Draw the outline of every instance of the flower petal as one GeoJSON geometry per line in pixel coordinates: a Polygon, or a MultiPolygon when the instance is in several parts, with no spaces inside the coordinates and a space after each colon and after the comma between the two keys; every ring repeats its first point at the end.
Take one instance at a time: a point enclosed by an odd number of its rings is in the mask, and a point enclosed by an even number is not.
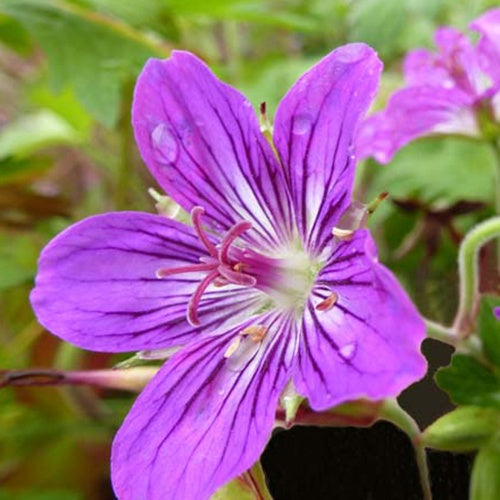
{"type": "Polygon", "coordinates": [[[218,487],[248,469],[259,457],[270,437],[279,396],[288,380],[295,349],[295,319],[270,313],[256,318],[221,335],[204,337],[188,346],[169,360],[136,401],[115,439],[112,452],[112,478],[115,492],[120,500],[144,499],[153,500],[166,498],[184,500],[208,498],[218,487]],[[247,336],[241,339],[241,344],[230,357],[224,357],[236,335],[255,321],[269,328],[261,343],[247,336]]]}
{"type": "Polygon", "coordinates": [[[491,76],[494,82],[494,86],[498,89],[500,86],[500,8],[496,8],[488,11],[471,23],[470,28],[480,32],[482,36],[478,44],[478,51],[482,66],[485,72],[491,76]]]}
{"type": "Polygon", "coordinates": [[[44,250],[40,258],[36,286],[31,295],[32,305],[41,324],[58,336],[83,348],[101,351],[114,352],[164,348],[184,343],[205,328],[214,329],[247,316],[252,307],[260,307],[260,292],[239,287],[226,287],[205,292],[199,310],[201,327],[193,328],[186,320],[187,303],[203,275],[199,273],[181,274],[162,279],[156,277],[156,271],[161,268],[199,263],[199,257],[207,254],[190,227],[165,217],[135,212],[120,212],[91,217],[72,226],[55,238],[44,250]]]}
{"type": "Polygon", "coordinates": [[[397,395],[405,388],[423,376],[426,369],[426,363],[418,348],[425,335],[425,325],[405,293],[390,272],[377,262],[374,243],[367,230],[358,230],[352,240],[339,243],[328,262],[317,278],[313,295],[306,308],[302,323],[302,339],[298,357],[297,373],[294,380],[297,391],[308,397],[313,410],[323,410],[345,401],[365,397],[376,400],[397,395]],[[326,300],[333,295],[335,300],[326,300]]]}
{"type": "Polygon", "coordinates": [[[399,149],[414,139],[433,134],[458,134],[477,137],[479,131],[473,106],[473,98],[459,89],[447,89],[429,86],[404,88],[392,95],[385,110],[369,117],[359,128],[356,139],[356,153],[361,158],[372,156],[380,163],[388,163],[399,149]]]}
{"type": "Polygon", "coordinates": [[[284,98],[277,109],[274,127],[274,141],[288,178],[300,233],[306,247],[319,253],[331,235],[331,229],[350,203],[354,171],[354,159],[352,148],[354,130],[371,102],[377,89],[382,65],[375,52],[365,44],[349,44],[335,50],[302,76],[284,98]]]}
{"type": "Polygon", "coordinates": [[[135,91],[132,113],[136,139],[144,161],[166,192],[188,211],[195,205],[203,206],[215,229],[223,232],[242,220],[250,220],[255,227],[242,237],[268,247],[289,240],[291,231],[288,195],[283,174],[269,145],[260,131],[256,116],[249,101],[239,92],[217,79],[206,65],[190,53],[174,51],[168,60],[150,59],[139,77],[135,91]]]}

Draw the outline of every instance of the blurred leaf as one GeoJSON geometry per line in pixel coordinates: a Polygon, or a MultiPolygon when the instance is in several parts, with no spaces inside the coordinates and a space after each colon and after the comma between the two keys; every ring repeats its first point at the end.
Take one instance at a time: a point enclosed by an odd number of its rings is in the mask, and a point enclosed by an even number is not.
{"type": "Polygon", "coordinates": [[[41,491],[38,489],[32,489],[21,491],[8,491],[2,488],[0,491],[0,500],[83,500],[83,494],[74,491],[58,490],[41,491]]]}
{"type": "Polygon", "coordinates": [[[69,88],[65,88],[62,92],[55,94],[48,88],[42,85],[37,85],[29,90],[29,101],[38,107],[51,110],[69,123],[79,134],[82,140],[87,140],[90,135],[92,124],[92,118],[88,112],[83,108],[69,88]]]}
{"type": "Polygon", "coordinates": [[[479,316],[479,323],[478,327],[480,336],[483,344],[483,349],[486,355],[491,362],[500,367],[500,321],[494,316],[493,311],[494,308],[500,306],[500,297],[488,296],[482,297],[479,316]]]}
{"type": "Polygon", "coordinates": [[[376,175],[371,190],[371,196],[376,196],[379,192],[388,191],[393,197],[406,199],[416,198],[426,203],[436,203],[451,204],[463,200],[471,200],[491,202],[493,198],[494,161],[488,146],[480,143],[459,138],[429,138],[411,144],[399,151],[392,162],[386,166],[377,166],[376,175]]]}
{"type": "Polygon", "coordinates": [[[0,130],[0,159],[4,159],[10,156],[19,156],[26,155],[44,146],[65,143],[75,143],[80,140],[80,136],[74,128],[62,118],[51,111],[47,110],[42,110],[32,114],[20,117],[11,122],[0,130]]]}
{"type": "Polygon", "coordinates": [[[60,91],[68,85],[73,87],[77,98],[96,118],[110,127],[117,122],[121,87],[127,76],[135,76],[149,56],[168,56],[168,51],[151,40],[138,31],[115,19],[107,17],[62,0],[3,0],[2,9],[25,25],[45,52],[49,63],[49,75],[51,84],[55,91],[60,91]]]}
{"type": "Polygon", "coordinates": [[[236,479],[231,481],[216,491],[216,493],[212,495],[211,500],[253,500],[255,497],[250,488],[246,485],[239,479],[236,479]]]}
{"type": "Polygon", "coordinates": [[[500,412],[491,409],[472,407],[460,407],[440,418],[427,428],[422,435],[422,441],[425,445],[436,449],[450,451],[468,451],[478,449],[499,429],[500,423],[500,412]]]}
{"type": "Polygon", "coordinates": [[[380,54],[384,58],[388,58],[394,55],[398,50],[398,40],[405,33],[408,19],[408,12],[405,0],[359,0],[353,3],[349,18],[351,26],[351,30],[349,38],[353,41],[363,41],[374,47],[380,54]]]}
{"type": "Polygon", "coordinates": [[[295,2],[264,2],[256,0],[207,0],[203,1],[197,0],[168,0],[168,4],[176,15],[192,17],[193,16],[203,16],[212,19],[254,22],[265,25],[269,25],[286,29],[307,32],[313,31],[317,25],[314,17],[294,11],[295,2]]]}
{"type": "Polygon", "coordinates": [[[32,279],[36,269],[36,264],[40,247],[33,236],[28,234],[17,234],[2,232],[0,235],[0,268],[2,271],[0,274],[0,290],[15,286],[23,283],[32,279]]]}
{"type": "Polygon", "coordinates": [[[500,436],[497,436],[494,440],[480,450],[476,457],[474,464],[471,478],[470,495],[470,500],[495,500],[500,498],[500,436]]]}
{"type": "Polygon", "coordinates": [[[455,404],[462,405],[468,405],[494,408],[500,411],[500,376],[487,368],[472,357],[460,354],[455,354],[452,358],[452,362],[450,366],[438,370],[435,377],[439,386],[448,393],[451,399],[455,404]]]}
{"type": "Polygon", "coordinates": [[[20,158],[14,158],[10,157],[0,161],[0,185],[18,183],[25,183],[33,178],[43,174],[51,165],[53,163],[47,158],[38,157],[20,158]]]}
{"type": "Polygon", "coordinates": [[[0,13],[0,42],[13,49],[21,54],[26,55],[31,48],[31,42],[27,32],[20,23],[10,17],[0,13]]]}

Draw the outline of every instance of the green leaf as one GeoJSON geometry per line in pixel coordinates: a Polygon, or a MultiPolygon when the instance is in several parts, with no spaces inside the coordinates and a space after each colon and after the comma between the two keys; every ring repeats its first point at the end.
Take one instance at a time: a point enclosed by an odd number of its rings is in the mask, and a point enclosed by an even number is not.
{"type": "Polygon", "coordinates": [[[500,376],[483,365],[473,358],[462,354],[457,354],[453,356],[451,366],[440,369],[436,374],[436,380],[439,386],[448,393],[452,401],[456,404],[495,408],[500,410],[500,376]]]}
{"type": "Polygon", "coordinates": [[[0,186],[7,184],[20,183],[25,183],[32,179],[41,175],[52,165],[51,159],[40,157],[18,158],[9,157],[5,159],[0,159],[0,186]]]}
{"type": "Polygon", "coordinates": [[[500,498],[500,435],[480,450],[475,460],[471,477],[470,496],[471,500],[495,500],[500,498]]]}
{"type": "Polygon", "coordinates": [[[19,22],[10,17],[0,13],[0,42],[23,55],[28,53],[32,46],[28,33],[19,22]]]}
{"type": "Polygon", "coordinates": [[[460,407],[440,418],[427,428],[422,435],[422,441],[425,445],[436,449],[448,451],[468,451],[477,449],[490,439],[493,434],[499,429],[500,423],[500,412],[491,409],[472,407],[460,407]]]}
{"type": "Polygon", "coordinates": [[[27,28],[46,54],[49,65],[49,75],[52,87],[57,92],[69,85],[74,89],[76,97],[96,118],[110,127],[115,124],[118,116],[121,87],[126,78],[135,77],[150,56],[168,56],[166,48],[157,44],[138,31],[115,19],[86,9],[62,0],[4,0],[2,9],[20,22],[27,28]]]}
{"type": "Polygon", "coordinates": [[[73,127],[62,118],[51,111],[47,110],[41,110],[30,115],[26,115],[16,119],[1,129],[0,134],[0,159],[11,157],[25,156],[35,151],[41,147],[55,144],[68,143],[77,143],[80,139],[79,135],[73,127]]]}
{"type": "Polygon", "coordinates": [[[494,194],[494,159],[488,146],[475,141],[452,137],[435,137],[414,142],[400,150],[389,165],[377,169],[371,192],[372,197],[383,191],[389,191],[392,197],[407,199],[415,198],[427,203],[440,203],[451,204],[460,200],[472,200],[492,202],[494,194]]]}
{"type": "Polygon", "coordinates": [[[500,297],[488,296],[484,296],[481,302],[478,327],[485,354],[491,362],[500,368],[500,321],[494,316],[493,311],[494,308],[500,306],[500,297]]]}

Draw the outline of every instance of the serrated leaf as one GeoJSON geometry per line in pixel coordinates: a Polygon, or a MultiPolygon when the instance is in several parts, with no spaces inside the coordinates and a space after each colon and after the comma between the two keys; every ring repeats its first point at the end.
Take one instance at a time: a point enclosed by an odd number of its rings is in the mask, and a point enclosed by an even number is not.
{"type": "Polygon", "coordinates": [[[441,369],[437,372],[435,377],[438,384],[441,388],[447,392],[454,403],[460,405],[468,405],[494,408],[500,411],[500,376],[473,358],[469,356],[461,354],[457,354],[452,357],[452,362],[450,366],[441,369]]]}
{"type": "Polygon", "coordinates": [[[461,200],[471,200],[492,202],[494,194],[494,159],[488,146],[474,141],[457,138],[436,137],[417,141],[400,150],[389,165],[377,168],[370,195],[375,196],[380,192],[387,191],[396,198],[409,199],[416,198],[425,203],[441,203],[450,205],[461,200]]]}
{"type": "Polygon", "coordinates": [[[491,362],[500,367],[500,321],[494,316],[493,311],[494,308],[500,306],[500,297],[488,296],[484,296],[481,302],[478,327],[485,354],[491,362]]]}
{"type": "Polygon", "coordinates": [[[477,455],[474,464],[471,478],[470,495],[470,500],[495,500],[500,498],[500,436],[497,437],[481,449],[477,455]]]}
{"type": "Polygon", "coordinates": [[[98,120],[110,127],[117,121],[121,87],[126,78],[135,77],[149,56],[168,56],[168,51],[142,34],[116,19],[105,16],[62,0],[4,0],[2,9],[24,25],[43,49],[49,62],[49,75],[53,89],[58,92],[69,85],[73,88],[78,99],[98,120]]]}
{"type": "Polygon", "coordinates": [[[11,122],[0,130],[0,159],[4,159],[10,157],[26,156],[41,147],[55,144],[70,143],[79,143],[80,137],[76,130],[67,122],[62,118],[49,110],[41,110],[33,114],[22,116],[11,122]]]}
{"type": "Polygon", "coordinates": [[[491,437],[500,427],[500,412],[491,409],[472,407],[460,407],[440,418],[428,427],[424,432],[422,436],[422,441],[424,445],[440,450],[451,451],[468,451],[477,449],[487,442],[491,437]]]}

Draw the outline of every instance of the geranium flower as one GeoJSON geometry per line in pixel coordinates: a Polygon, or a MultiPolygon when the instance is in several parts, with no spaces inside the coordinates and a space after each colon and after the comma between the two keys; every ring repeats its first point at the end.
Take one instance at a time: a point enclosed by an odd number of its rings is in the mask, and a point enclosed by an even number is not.
{"type": "Polygon", "coordinates": [[[479,137],[489,134],[488,127],[500,121],[500,8],[486,12],[469,26],[482,34],[478,43],[475,47],[465,35],[450,27],[439,28],[435,35],[437,54],[420,48],[409,52],[404,61],[405,88],[395,92],[389,100],[386,109],[369,117],[360,128],[356,141],[356,151],[359,158],[373,156],[379,163],[388,163],[399,149],[411,141],[423,136],[441,134],[479,137]]]}
{"type": "Polygon", "coordinates": [[[373,50],[362,44],[351,44],[335,50],[299,79],[277,108],[274,130],[274,150],[261,132],[251,105],[239,92],[218,80],[200,60],[186,52],[174,52],[168,61],[150,60],[139,77],[133,103],[133,126],[142,157],[164,190],[192,215],[192,227],[159,215],[131,212],[110,213],[89,218],[67,229],[47,246],[40,259],[32,303],[41,323],[60,337],[83,348],[112,352],[164,349],[181,346],[139,396],[114,440],[112,455],[112,481],[119,499],[203,499],[256,462],[269,439],[280,395],[290,381],[318,412],[353,398],[380,399],[395,395],[424,374],[426,365],[419,349],[426,328],[414,307],[391,273],[378,263],[374,242],[365,228],[340,241],[331,232],[350,204],[355,162],[351,147],[354,129],[375,94],[382,65],[373,50]]]}

